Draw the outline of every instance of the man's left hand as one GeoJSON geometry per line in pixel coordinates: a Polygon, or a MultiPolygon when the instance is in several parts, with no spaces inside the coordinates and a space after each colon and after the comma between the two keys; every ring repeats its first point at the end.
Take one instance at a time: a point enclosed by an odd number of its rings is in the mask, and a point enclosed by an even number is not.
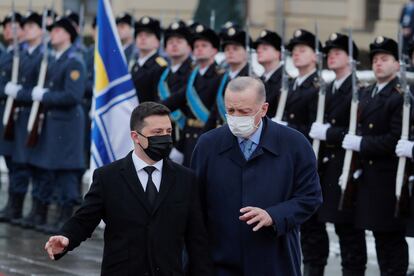
{"type": "Polygon", "coordinates": [[[240,212],[244,214],[239,217],[240,220],[244,221],[249,225],[253,225],[251,224],[257,223],[257,224],[253,229],[253,231],[257,231],[264,226],[271,226],[273,223],[273,221],[269,214],[264,210],[260,208],[256,207],[245,207],[241,209],[240,208],[240,212]]]}

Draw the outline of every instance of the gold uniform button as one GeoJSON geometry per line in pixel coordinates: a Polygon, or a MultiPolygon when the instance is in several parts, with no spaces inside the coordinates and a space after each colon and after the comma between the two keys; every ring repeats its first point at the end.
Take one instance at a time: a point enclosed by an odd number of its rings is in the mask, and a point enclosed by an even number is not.
{"type": "Polygon", "coordinates": [[[335,158],[335,154],[332,154],[331,157],[332,159],[335,158]]]}
{"type": "Polygon", "coordinates": [[[289,116],[290,119],[294,119],[295,118],[295,114],[291,113],[289,116]]]}
{"type": "Polygon", "coordinates": [[[371,122],[368,126],[371,130],[374,126],[371,122]]]}
{"type": "Polygon", "coordinates": [[[337,123],[336,122],[336,119],[332,119],[331,122],[333,124],[337,123]]]}
{"type": "Polygon", "coordinates": [[[188,133],[186,133],[185,136],[186,138],[190,138],[190,134],[188,133]]]}
{"type": "Polygon", "coordinates": [[[196,139],[198,138],[198,134],[193,134],[193,138],[196,139]]]}
{"type": "Polygon", "coordinates": [[[368,163],[370,164],[368,165],[373,165],[373,161],[371,160],[370,159],[368,163]]]}

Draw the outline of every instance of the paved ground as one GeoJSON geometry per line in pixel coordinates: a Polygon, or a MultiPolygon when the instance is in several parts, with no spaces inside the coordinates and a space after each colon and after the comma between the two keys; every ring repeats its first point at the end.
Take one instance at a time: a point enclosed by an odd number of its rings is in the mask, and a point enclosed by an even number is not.
{"type": "MultiPolygon", "coordinates": [[[[2,223],[0,223],[0,276],[42,275],[49,276],[53,275],[66,276],[74,275],[85,276],[99,275],[102,252],[103,239],[102,238],[102,230],[96,230],[92,238],[85,242],[73,252],[71,252],[63,258],[56,262],[49,260],[43,249],[44,244],[49,237],[31,230],[23,230],[17,227],[2,223]]],[[[331,239],[330,257],[327,266],[325,275],[329,276],[334,275],[341,275],[340,264],[339,247],[332,225],[328,225],[328,229],[331,239]]],[[[374,243],[371,234],[367,232],[368,253],[369,257],[368,266],[366,276],[370,276],[379,275],[376,260],[374,243]]],[[[7,185],[3,185],[0,190],[0,209],[4,206],[6,197],[7,185]]],[[[410,239],[410,246],[411,252],[414,252],[414,240],[410,239]]],[[[411,269],[414,269],[414,256],[411,256],[411,269]]]]}

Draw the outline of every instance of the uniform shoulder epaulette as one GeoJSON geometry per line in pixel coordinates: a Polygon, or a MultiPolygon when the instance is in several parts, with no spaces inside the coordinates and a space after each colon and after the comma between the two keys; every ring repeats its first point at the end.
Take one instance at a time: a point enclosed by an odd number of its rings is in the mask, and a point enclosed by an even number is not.
{"type": "Polygon", "coordinates": [[[394,88],[395,88],[395,89],[398,93],[402,95],[403,93],[401,86],[401,84],[399,83],[397,83],[394,88]]]}
{"type": "Polygon", "coordinates": [[[155,60],[159,66],[160,65],[162,67],[166,67],[168,64],[166,60],[162,57],[160,56],[158,56],[155,60]]]}
{"type": "Polygon", "coordinates": [[[316,76],[315,76],[312,82],[312,84],[315,88],[319,88],[320,86],[320,82],[318,77],[316,76]]]}
{"type": "Polygon", "coordinates": [[[219,74],[224,74],[226,70],[220,66],[218,64],[215,68],[216,73],[219,74]]]}

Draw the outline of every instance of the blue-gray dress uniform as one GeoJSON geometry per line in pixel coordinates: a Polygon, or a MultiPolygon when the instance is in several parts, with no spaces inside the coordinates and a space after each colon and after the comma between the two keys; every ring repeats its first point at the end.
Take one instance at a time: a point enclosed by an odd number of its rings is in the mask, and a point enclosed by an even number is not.
{"type": "MultiPolygon", "coordinates": [[[[74,47],[70,47],[57,59],[53,57],[49,61],[45,86],[49,90],[43,96],[42,102],[45,111],[42,129],[37,145],[33,149],[33,153],[29,159],[29,163],[38,168],[48,171],[53,171],[55,180],[53,185],[60,185],[60,190],[66,191],[66,195],[62,193],[58,203],[62,206],[72,206],[78,197],[79,191],[77,186],[79,170],[84,168],[85,164],[83,151],[84,147],[84,112],[82,108],[82,100],[85,89],[85,82],[86,76],[84,64],[76,51],[74,47]]],[[[49,203],[52,192],[54,187],[47,186],[43,191],[45,199],[45,203],[49,203]]]]}
{"type": "MultiPolygon", "coordinates": [[[[11,71],[13,56],[13,52],[11,49],[0,54],[0,115],[2,120],[7,98],[4,90],[7,83],[11,78],[11,71]]],[[[0,125],[0,155],[9,157],[12,155],[13,145],[13,141],[8,141],[3,138],[3,132],[4,126],[2,122],[0,125]]],[[[11,159],[6,158],[7,163],[11,159]]]]}

